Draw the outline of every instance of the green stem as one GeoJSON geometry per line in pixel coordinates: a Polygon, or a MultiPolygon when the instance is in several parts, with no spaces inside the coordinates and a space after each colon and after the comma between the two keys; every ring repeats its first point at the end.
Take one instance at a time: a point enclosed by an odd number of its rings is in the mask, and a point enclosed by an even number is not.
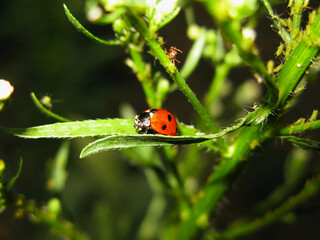
{"type": "Polygon", "coordinates": [[[282,107],[286,102],[289,96],[296,87],[300,81],[301,81],[302,77],[314,58],[319,52],[320,32],[320,16],[319,11],[310,27],[310,33],[305,32],[303,40],[301,41],[293,51],[290,56],[287,60],[286,63],[279,74],[277,78],[277,82],[279,86],[279,98],[277,103],[278,107],[282,107]]]}
{"type": "Polygon", "coordinates": [[[293,134],[302,133],[306,131],[307,130],[312,130],[320,128],[320,120],[318,120],[311,122],[307,122],[303,124],[295,125],[290,125],[281,129],[279,132],[279,135],[284,135],[293,134]]]}
{"type": "Polygon", "coordinates": [[[188,28],[189,27],[195,24],[196,24],[195,20],[193,7],[191,5],[187,5],[189,6],[186,6],[184,10],[185,14],[185,17],[188,28]]]}
{"type": "Polygon", "coordinates": [[[190,207],[190,200],[185,191],[184,186],[184,182],[181,176],[175,160],[176,153],[175,153],[173,148],[171,147],[164,147],[163,149],[165,154],[168,161],[166,165],[167,165],[167,169],[166,178],[172,189],[173,194],[175,195],[178,200],[180,200],[180,205],[182,204],[183,206],[190,207]]]}
{"type": "Polygon", "coordinates": [[[291,14],[293,15],[292,18],[292,19],[291,38],[295,41],[296,38],[299,33],[300,29],[301,19],[302,15],[302,11],[304,2],[304,0],[295,0],[294,2],[294,6],[292,7],[291,14]]]}
{"type": "Polygon", "coordinates": [[[152,87],[151,83],[151,79],[148,76],[149,71],[147,71],[140,51],[135,48],[136,47],[129,46],[129,51],[132,59],[135,65],[135,68],[137,77],[141,83],[143,89],[146,96],[147,102],[149,106],[153,108],[158,107],[156,103],[156,97],[154,93],[155,91],[152,87]]]}
{"type": "Polygon", "coordinates": [[[165,196],[165,192],[164,187],[157,175],[156,172],[148,168],[144,168],[144,173],[150,188],[153,194],[153,196],[148,207],[147,208],[146,213],[140,225],[138,232],[138,239],[144,240],[157,238],[156,237],[159,232],[159,225],[164,214],[167,203],[165,196]]]}
{"type": "MultiPolygon", "coordinates": [[[[319,47],[315,45],[308,46],[306,42],[302,41],[298,45],[294,50],[279,74],[277,80],[279,87],[279,96],[277,104],[278,107],[282,107],[287,102],[288,98],[292,93],[302,78],[312,61],[319,51],[319,47]]],[[[320,29],[320,22],[320,16],[318,13],[317,23],[320,29]]],[[[320,33],[318,36],[320,37],[320,33]]]]}
{"type": "Polygon", "coordinates": [[[185,61],[183,66],[180,71],[181,75],[184,79],[187,79],[196,68],[198,65],[204,49],[206,41],[207,34],[207,30],[203,28],[199,30],[199,34],[193,45],[188,53],[188,55],[185,61]]]}
{"type": "Polygon", "coordinates": [[[268,12],[271,17],[275,28],[277,29],[278,33],[282,39],[285,43],[289,43],[291,41],[291,37],[289,33],[281,26],[281,22],[279,17],[275,15],[270,4],[267,0],[261,0],[268,12]]]}
{"type": "Polygon", "coordinates": [[[181,76],[177,69],[174,65],[170,60],[164,51],[161,46],[156,40],[150,33],[147,27],[137,14],[131,10],[127,10],[129,11],[128,17],[132,24],[142,36],[148,45],[155,56],[156,56],[167,72],[172,78],[182,92],[193,106],[201,118],[208,129],[213,133],[219,132],[219,129],[211,119],[203,106],[181,76]]]}
{"type": "Polygon", "coordinates": [[[70,120],[54,113],[49,110],[43,106],[39,100],[38,100],[36,96],[32,91],[31,94],[30,93],[32,99],[38,108],[43,112],[49,116],[61,122],[69,122],[70,120]]]}
{"type": "Polygon", "coordinates": [[[215,102],[219,95],[219,93],[223,84],[223,83],[228,75],[231,68],[230,64],[225,62],[216,67],[216,69],[214,77],[209,88],[208,93],[205,99],[205,105],[208,110],[209,110],[213,103],[215,102]]]}

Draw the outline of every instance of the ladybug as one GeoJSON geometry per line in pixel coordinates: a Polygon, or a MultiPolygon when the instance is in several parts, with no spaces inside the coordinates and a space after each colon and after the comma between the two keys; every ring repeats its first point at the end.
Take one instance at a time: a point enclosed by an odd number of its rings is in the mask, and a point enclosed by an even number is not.
{"type": "Polygon", "coordinates": [[[177,123],[173,115],[169,112],[163,109],[158,109],[154,108],[152,109],[148,109],[144,111],[139,115],[137,115],[134,122],[134,126],[140,134],[141,133],[150,134],[154,134],[158,133],[160,134],[172,136],[176,136],[177,134],[177,123]]]}

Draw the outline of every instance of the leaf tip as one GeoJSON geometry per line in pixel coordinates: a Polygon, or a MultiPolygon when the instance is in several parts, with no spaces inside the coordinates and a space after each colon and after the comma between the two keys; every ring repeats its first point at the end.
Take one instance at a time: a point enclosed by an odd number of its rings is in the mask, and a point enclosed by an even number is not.
{"type": "Polygon", "coordinates": [[[68,9],[65,3],[63,3],[63,6],[65,10],[69,10],[68,9]]]}

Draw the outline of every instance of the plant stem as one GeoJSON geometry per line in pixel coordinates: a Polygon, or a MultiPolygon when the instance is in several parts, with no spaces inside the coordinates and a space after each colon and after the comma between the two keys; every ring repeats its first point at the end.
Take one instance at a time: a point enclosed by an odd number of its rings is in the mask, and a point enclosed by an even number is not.
{"type": "Polygon", "coordinates": [[[223,84],[226,79],[226,78],[230,71],[231,67],[229,63],[224,62],[216,67],[215,69],[215,73],[208,91],[208,93],[205,99],[205,105],[208,110],[209,110],[213,103],[215,102],[219,95],[219,91],[220,91],[223,84]]]}
{"type": "Polygon", "coordinates": [[[43,112],[49,116],[61,122],[69,122],[70,120],[54,113],[49,110],[43,106],[39,100],[37,98],[35,94],[36,93],[31,92],[31,94],[30,94],[32,99],[38,108],[43,112]]]}
{"type": "Polygon", "coordinates": [[[151,79],[148,79],[148,74],[149,72],[147,71],[140,51],[138,50],[133,46],[133,47],[129,45],[130,46],[128,46],[131,57],[135,65],[135,69],[137,77],[141,83],[143,89],[146,96],[147,102],[149,106],[150,107],[157,108],[156,99],[154,92],[155,92],[151,85],[151,79]]]}
{"type": "Polygon", "coordinates": [[[274,13],[271,6],[267,0],[261,0],[268,12],[271,17],[275,28],[277,29],[278,33],[282,39],[285,43],[289,43],[291,41],[291,37],[289,33],[282,27],[280,20],[280,18],[274,14],[274,13]]]}
{"type": "MultiPolygon", "coordinates": [[[[277,82],[279,86],[279,98],[277,104],[278,107],[283,107],[291,93],[296,87],[301,80],[307,69],[311,63],[313,59],[319,51],[319,47],[315,45],[308,46],[306,42],[302,41],[298,45],[293,51],[291,55],[282,69],[277,78],[277,82]]],[[[316,23],[320,29],[320,16],[318,13],[317,21],[316,23]]]]}
{"type": "Polygon", "coordinates": [[[206,41],[207,31],[206,29],[202,28],[203,29],[199,29],[199,34],[193,45],[190,50],[186,59],[183,66],[180,71],[181,75],[184,79],[187,79],[196,68],[198,65],[204,49],[206,41]]]}
{"type": "Polygon", "coordinates": [[[318,120],[311,122],[307,122],[303,124],[295,125],[294,124],[283,128],[279,131],[279,135],[283,135],[294,134],[305,132],[307,130],[312,130],[320,128],[320,120],[318,120]]]}
{"type": "Polygon", "coordinates": [[[279,87],[279,96],[277,104],[278,107],[283,107],[291,93],[296,87],[300,81],[301,81],[302,77],[314,58],[319,52],[320,32],[320,16],[319,11],[310,27],[310,33],[305,32],[303,40],[296,47],[288,58],[284,66],[279,74],[277,78],[277,83],[279,87]]]}
{"type": "Polygon", "coordinates": [[[291,38],[295,41],[296,38],[299,33],[300,29],[301,19],[303,6],[304,0],[295,0],[294,3],[294,5],[291,10],[292,18],[292,19],[291,38]]]}

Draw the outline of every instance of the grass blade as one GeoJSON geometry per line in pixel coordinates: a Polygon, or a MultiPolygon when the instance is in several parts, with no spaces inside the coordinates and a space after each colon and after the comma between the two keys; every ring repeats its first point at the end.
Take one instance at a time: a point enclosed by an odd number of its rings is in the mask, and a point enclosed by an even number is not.
{"type": "Polygon", "coordinates": [[[2,127],[6,132],[20,137],[27,138],[35,139],[40,138],[69,138],[82,137],[103,136],[117,134],[132,134],[136,133],[133,123],[133,119],[105,119],[101,120],[91,120],[68,122],[64,122],[51,124],[32,127],[26,128],[10,128],[2,127]]]}

